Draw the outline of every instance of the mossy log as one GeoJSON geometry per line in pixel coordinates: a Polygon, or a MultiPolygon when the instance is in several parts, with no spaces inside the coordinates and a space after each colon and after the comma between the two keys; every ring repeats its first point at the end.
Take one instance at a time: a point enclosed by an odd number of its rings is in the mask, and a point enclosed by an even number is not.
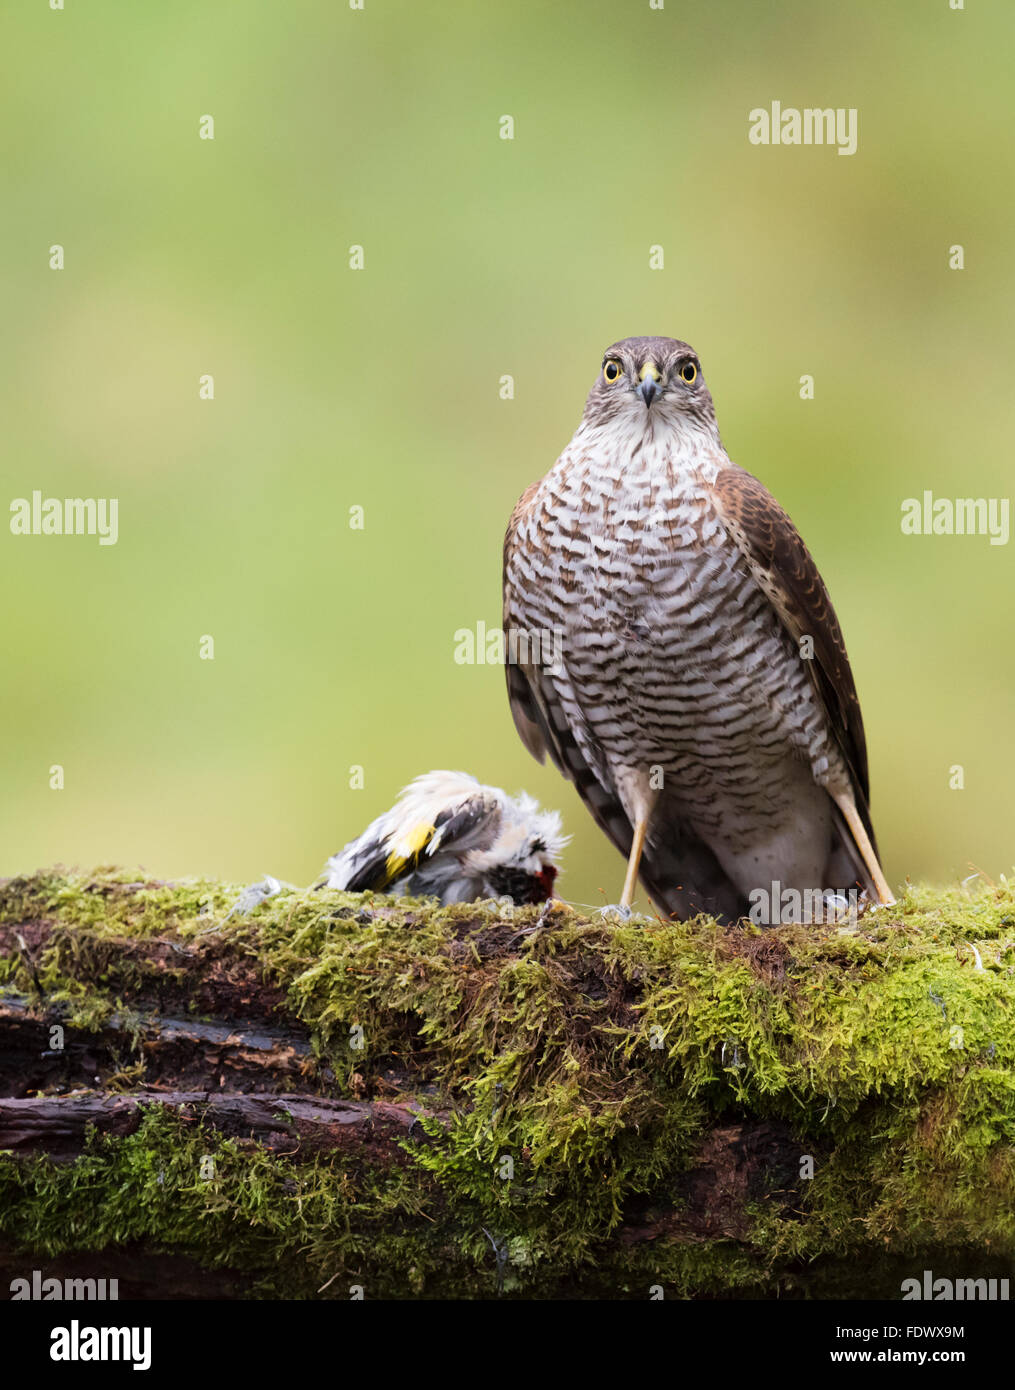
{"type": "Polygon", "coordinates": [[[0,884],[0,1278],[30,1273],[120,1278],[120,1296],[451,1298],[678,1297],[899,1297],[901,1281],[930,1267],[950,1276],[1008,1274],[1015,1247],[1015,894],[1009,884],[908,892],[897,907],[868,913],[852,924],[815,928],[603,920],[560,903],[513,910],[492,902],[443,909],[429,902],[285,888],[247,913],[230,912],[242,889],[212,882],[160,883],[106,870],[88,874],[45,873],[0,884]]]}

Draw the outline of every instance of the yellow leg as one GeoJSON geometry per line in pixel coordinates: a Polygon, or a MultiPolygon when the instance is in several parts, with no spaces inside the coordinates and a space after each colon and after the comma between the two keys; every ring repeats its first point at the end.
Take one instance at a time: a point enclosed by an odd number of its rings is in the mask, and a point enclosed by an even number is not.
{"type": "Polygon", "coordinates": [[[639,868],[644,846],[648,823],[648,818],[644,817],[636,822],[625,882],[621,899],[621,906],[631,908],[637,886],[639,868]]]}
{"type": "Polygon", "coordinates": [[[835,796],[835,801],[843,815],[873,881],[882,904],[891,905],[896,901],[888,885],[864,825],[850,796],[844,794],[835,796]]]}

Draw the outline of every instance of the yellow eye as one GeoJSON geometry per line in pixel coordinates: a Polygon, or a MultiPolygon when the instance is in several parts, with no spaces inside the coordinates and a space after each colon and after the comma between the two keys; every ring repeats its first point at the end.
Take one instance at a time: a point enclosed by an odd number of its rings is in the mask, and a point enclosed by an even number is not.
{"type": "Polygon", "coordinates": [[[608,383],[612,383],[618,380],[622,373],[622,368],[618,361],[611,359],[604,366],[603,372],[604,378],[608,383]]]}
{"type": "Polygon", "coordinates": [[[681,377],[685,383],[691,384],[696,380],[697,374],[697,368],[694,362],[685,362],[680,371],[681,377]]]}

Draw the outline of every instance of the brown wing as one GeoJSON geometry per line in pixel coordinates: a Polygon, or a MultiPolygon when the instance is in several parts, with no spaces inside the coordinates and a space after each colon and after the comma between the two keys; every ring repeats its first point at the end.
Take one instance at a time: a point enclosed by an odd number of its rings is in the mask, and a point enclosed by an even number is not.
{"type": "Polygon", "coordinates": [[[843,636],[829,595],[812,556],[789,517],[758,479],[734,464],[720,471],[713,486],[716,505],[727,531],[747,560],[753,574],[794,642],[808,635],[813,641],[813,657],[805,663],[851,775],[857,807],[873,843],[870,819],[868,762],[861,710],[843,636]]]}
{"type": "MultiPolygon", "coordinates": [[[[538,706],[533,687],[525,672],[525,668],[506,660],[505,667],[510,705],[516,728],[526,748],[539,763],[544,764],[548,747],[556,766],[566,775],[565,767],[558,749],[554,747],[551,732],[538,706]]],[[[517,527],[541,483],[538,479],[524,492],[514,508],[506,531],[503,550],[502,588],[503,594],[503,630],[506,635],[517,625],[517,617],[512,607],[512,593],[509,574],[511,559],[517,540],[517,527]]]]}

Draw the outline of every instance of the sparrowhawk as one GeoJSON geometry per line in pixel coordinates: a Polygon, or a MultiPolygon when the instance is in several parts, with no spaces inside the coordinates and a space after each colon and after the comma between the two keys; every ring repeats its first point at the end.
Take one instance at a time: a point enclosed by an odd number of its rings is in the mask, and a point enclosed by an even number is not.
{"type": "Polygon", "coordinates": [[[629,860],[621,903],[630,907],[639,875],[659,908],[681,918],[705,911],[727,920],[745,915],[754,892],[776,885],[805,894],[862,890],[871,900],[893,901],[878,859],[870,817],[867,755],[860,707],[839,624],[816,565],[787,514],[758,480],[730,460],[720,440],[713,403],[693,347],[670,338],[636,336],[609,347],[577,430],[551,471],[522,495],[508,525],[504,556],[504,629],[509,634],[554,633],[553,643],[510,643],[507,679],[513,715],[522,740],[540,762],[548,751],[609,838],[629,860]],[[553,649],[554,661],[535,660],[533,649],[553,649]]]}

